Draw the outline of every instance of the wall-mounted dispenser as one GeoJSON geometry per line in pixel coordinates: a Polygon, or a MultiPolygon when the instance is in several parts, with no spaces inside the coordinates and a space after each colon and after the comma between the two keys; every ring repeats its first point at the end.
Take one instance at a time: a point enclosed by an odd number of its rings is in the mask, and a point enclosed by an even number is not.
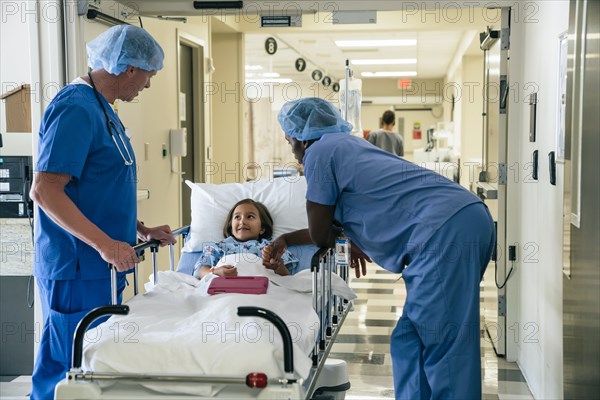
{"type": "Polygon", "coordinates": [[[187,128],[180,128],[178,129],[170,129],[169,134],[170,145],[171,161],[171,172],[177,174],[183,175],[184,173],[177,168],[178,164],[176,157],[187,157],[187,128]]]}
{"type": "Polygon", "coordinates": [[[172,156],[185,157],[187,154],[187,128],[181,128],[179,129],[170,129],[170,148],[172,156]]]}

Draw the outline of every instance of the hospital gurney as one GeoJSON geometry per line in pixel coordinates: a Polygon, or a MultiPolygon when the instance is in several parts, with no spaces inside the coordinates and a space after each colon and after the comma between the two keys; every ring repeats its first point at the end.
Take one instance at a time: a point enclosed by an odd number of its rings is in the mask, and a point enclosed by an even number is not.
{"type": "MultiPolygon", "coordinates": [[[[134,291],[136,295],[128,304],[99,307],[84,317],[76,330],[73,348],[73,365],[66,378],[56,387],[55,399],[166,398],[213,398],[305,399],[317,398],[323,387],[342,393],[349,388],[344,361],[327,360],[332,345],[352,304],[333,294],[332,283],[335,274],[348,282],[348,266],[336,265],[332,249],[320,249],[311,260],[310,272],[312,283],[312,306],[318,319],[318,326],[314,335],[315,340],[308,355],[310,366],[308,373],[300,377],[293,361],[302,355],[294,354],[294,343],[288,327],[282,318],[264,307],[237,306],[237,315],[241,317],[264,318],[275,326],[281,340],[283,353],[282,372],[274,376],[265,374],[259,362],[252,370],[242,375],[212,375],[193,373],[144,373],[147,364],[138,365],[138,372],[98,371],[86,371],[82,370],[84,336],[89,325],[96,319],[106,315],[124,315],[144,301],[144,296],[138,296],[137,274],[134,270],[134,291]],[[195,392],[194,387],[203,388],[208,385],[209,389],[195,392]],[[179,391],[179,386],[185,390],[179,391]]],[[[139,254],[148,249],[153,253],[154,285],[160,284],[161,275],[157,270],[156,253],[158,249],[158,242],[147,242],[134,247],[139,254]]],[[[175,235],[185,235],[190,231],[188,227],[176,230],[175,235]]],[[[112,284],[113,304],[116,304],[116,285],[112,284]]],[[[171,272],[174,268],[173,248],[171,245],[171,272]]],[[[257,302],[258,297],[245,297],[246,301],[257,302]]],[[[232,359],[227,362],[235,364],[237,360],[232,359]]],[[[116,283],[116,272],[111,273],[116,283]]],[[[233,295],[238,296],[255,296],[251,295],[233,295]]]]}

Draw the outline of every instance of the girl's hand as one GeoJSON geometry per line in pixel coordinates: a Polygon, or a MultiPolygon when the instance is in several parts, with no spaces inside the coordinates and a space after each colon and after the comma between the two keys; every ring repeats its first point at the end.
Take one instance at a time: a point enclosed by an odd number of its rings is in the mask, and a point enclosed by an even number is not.
{"type": "Polygon", "coordinates": [[[279,238],[276,241],[263,247],[262,251],[263,265],[267,268],[273,270],[277,269],[278,265],[283,262],[282,258],[281,258],[286,248],[286,245],[284,240],[278,242],[279,238]]]}
{"type": "Polygon", "coordinates": [[[238,275],[236,267],[229,265],[225,265],[220,267],[214,268],[212,273],[218,276],[224,277],[227,276],[236,276],[238,275]]]}

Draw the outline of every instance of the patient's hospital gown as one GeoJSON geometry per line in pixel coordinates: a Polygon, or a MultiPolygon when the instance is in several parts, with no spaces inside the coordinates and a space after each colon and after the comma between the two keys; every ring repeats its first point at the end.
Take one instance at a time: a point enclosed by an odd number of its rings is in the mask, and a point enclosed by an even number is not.
{"type": "MultiPolygon", "coordinates": [[[[234,237],[230,236],[223,240],[215,243],[205,244],[203,247],[203,254],[194,266],[194,276],[196,276],[197,270],[206,265],[213,267],[216,266],[220,259],[226,255],[237,254],[241,257],[245,254],[252,254],[262,258],[262,249],[271,242],[265,239],[259,240],[250,240],[243,242],[239,242],[234,237]]],[[[286,250],[282,257],[284,264],[289,270],[293,270],[298,265],[298,260],[293,254],[286,250]]]]}

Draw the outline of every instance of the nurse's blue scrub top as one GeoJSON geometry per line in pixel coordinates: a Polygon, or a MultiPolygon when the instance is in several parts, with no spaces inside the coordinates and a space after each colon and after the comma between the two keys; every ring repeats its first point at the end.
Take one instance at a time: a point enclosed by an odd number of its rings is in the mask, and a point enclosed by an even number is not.
{"type": "Polygon", "coordinates": [[[400,272],[422,248],[435,232],[452,216],[467,205],[480,202],[479,198],[462,187],[433,171],[423,168],[380,149],[363,139],[344,133],[325,134],[305,151],[303,163],[308,186],[306,200],[323,205],[335,205],[335,219],[341,223],[345,232],[375,263],[392,272],[400,272]]]}
{"type": "MultiPolygon", "coordinates": [[[[61,90],[52,101],[45,113],[39,130],[38,162],[35,171],[63,173],[73,176],[65,188],[66,194],[89,220],[110,237],[133,245],[136,241],[137,208],[136,199],[136,164],[126,166],[123,158],[119,153],[108,131],[105,116],[90,86],[83,84],[70,84],[61,90]]],[[[110,276],[106,261],[102,260],[98,252],[61,228],[48,217],[40,208],[35,224],[35,234],[36,256],[34,262],[34,275],[39,278],[55,280],[86,279],[104,279],[110,276]]],[[[109,116],[116,126],[115,137],[120,147],[123,142],[116,136],[120,133],[133,158],[133,150],[117,117],[105,99],[99,95],[109,116]]]]}

